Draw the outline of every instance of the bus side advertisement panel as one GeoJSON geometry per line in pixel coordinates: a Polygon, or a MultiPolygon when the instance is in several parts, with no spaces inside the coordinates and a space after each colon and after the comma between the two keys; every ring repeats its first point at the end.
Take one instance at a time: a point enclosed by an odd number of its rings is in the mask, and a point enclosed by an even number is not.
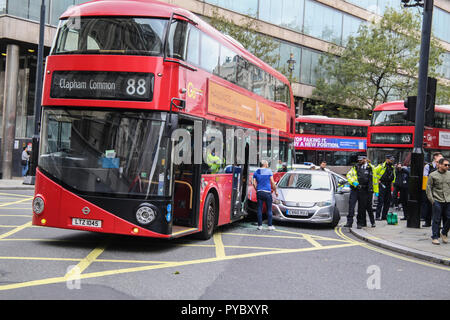
{"type": "Polygon", "coordinates": [[[212,81],[209,81],[208,92],[208,112],[221,116],[223,116],[253,124],[273,129],[277,129],[284,132],[287,130],[287,124],[286,113],[282,111],[229,89],[212,81]]]}

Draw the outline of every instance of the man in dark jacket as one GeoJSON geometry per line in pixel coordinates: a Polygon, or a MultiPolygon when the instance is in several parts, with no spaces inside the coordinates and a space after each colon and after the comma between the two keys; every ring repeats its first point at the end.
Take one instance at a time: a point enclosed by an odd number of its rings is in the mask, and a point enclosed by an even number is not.
{"type": "Polygon", "coordinates": [[[409,177],[410,173],[408,168],[406,166],[402,166],[400,171],[397,175],[396,179],[396,183],[398,186],[400,195],[399,199],[399,203],[402,205],[404,216],[401,220],[407,220],[408,216],[407,207],[409,191],[408,192],[409,185],[408,187],[409,177]]]}

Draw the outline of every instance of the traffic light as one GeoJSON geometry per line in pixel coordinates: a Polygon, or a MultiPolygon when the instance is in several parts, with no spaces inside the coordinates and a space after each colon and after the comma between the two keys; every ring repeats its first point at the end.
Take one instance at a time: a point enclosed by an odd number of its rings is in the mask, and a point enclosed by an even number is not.
{"type": "Polygon", "coordinates": [[[407,114],[406,118],[408,121],[415,122],[416,107],[417,101],[417,96],[408,96],[404,103],[405,108],[407,108],[407,114]]]}
{"type": "MultiPolygon", "coordinates": [[[[434,123],[434,116],[435,102],[437,79],[428,77],[427,86],[426,98],[425,111],[425,120],[424,125],[433,127],[434,123]]],[[[417,96],[410,96],[404,101],[404,105],[407,110],[407,114],[406,118],[408,121],[415,122],[415,118],[417,101],[417,96]]]]}

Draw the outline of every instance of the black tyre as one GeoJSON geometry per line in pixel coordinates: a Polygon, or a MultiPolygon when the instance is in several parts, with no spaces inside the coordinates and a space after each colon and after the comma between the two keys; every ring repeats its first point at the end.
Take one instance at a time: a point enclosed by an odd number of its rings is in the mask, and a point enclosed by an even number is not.
{"type": "Polygon", "coordinates": [[[215,198],[213,194],[209,193],[205,201],[203,211],[202,228],[203,230],[196,235],[198,239],[207,240],[211,238],[213,234],[216,223],[217,213],[218,215],[218,210],[215,198]]]}
{"type": "Polygon", "coordinates": [[[340,213],[337,207],[335,207],[333,214],[333,219],[330,225],[332,227],[330,228],[335,228],[338,224],[340,220],[340,213]]]}

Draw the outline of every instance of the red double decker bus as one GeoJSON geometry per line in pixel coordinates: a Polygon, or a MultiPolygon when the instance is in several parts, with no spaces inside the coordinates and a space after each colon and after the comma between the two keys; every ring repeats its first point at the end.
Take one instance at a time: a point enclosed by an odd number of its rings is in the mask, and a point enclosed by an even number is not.
{"type": "Polygon", "coordinates": [[[344,174],[347,172],[352,163],[356,161],[358,155],[366,153],[367,143],[367,130],[371,120],[361,120],[338,118],[331,118],[324,116],[298,116],[296,120],[295,139],[294,143],[296,156],[295,163],[303,163],[307,162],[317,164],[324,160],[327,161],[327,165],[333,168],[336,172],[344,174]]]}
{"type": "Polygon", "coordinates": [[[222,34],[187,10],[152,0],[116,1],[97,0],[73,7],[62,15],[54,45],[47,60],[44,83],[40,148],[33,206],[33,225],[162,238],[173,238],[196,233],[203,239],[211,238],[214,228],[244,218],[253,143],[261,141],[268,145],[263,151],[265,158],[277,155],[284,161],[290,161],[293,137],[295,113],[292,92],[287,78],[248,52],[236,41],[222,34]],[[267,134],[261,136],[247,133],[264,130],[267,134]],[[243,161],[237,161],[239,148],[243,155],[243,161]]]}
{"type": "MultiPolygon", "coordinates": [[[[375,164],[383,163],[387,154],[395,155],[396,161],[408,166],[410,165],[412,151],[414,144],[414,123],[407,120],[407,110],[404,105],[404,101],[394,101],[382,104],[374,108],[371,123],[368,132],[368,158],[375,164]]],[[[450,157],[450,105],[436,105],[434,113],[434,127],[425,126],[423,139],[424,157],[426,162],[431,162],[432,152],[441,151],[444,157],[450,157]]]]}

